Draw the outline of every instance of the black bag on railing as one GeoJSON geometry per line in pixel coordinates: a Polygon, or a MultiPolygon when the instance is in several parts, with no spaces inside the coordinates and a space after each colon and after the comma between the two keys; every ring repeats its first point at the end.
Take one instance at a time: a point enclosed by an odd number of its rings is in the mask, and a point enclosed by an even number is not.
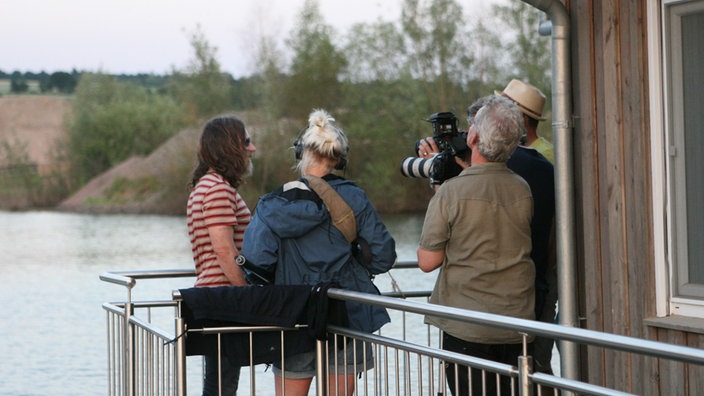
{"type": "Polygon", "coordinates": [[[186,355],[217,355],[219,344],[223,355],[233,357],[239,365],[246,366],[250,364],[250,355],[252,364],[270,363],[280,360],[283,352],[285,357],[314,349],[316,337],[320,336],[319,330],[327,328],[328,318],[336,318],[333,323],[339,325],[347,325],[338,318],[347,319],[344,301],[327,299],[327,283],[312,287],[307,285],[272,285],[267,287],[245,286],[202,287],[179,290],[183,299],[181,313],[187,329],[186,342],[186,355]],[[297,325],[306,325],[309,329],[293,330],[286,330],[282,346],[280,330],[252,332],[252,347],[250,351],[250,331],[222,333],[218,341],[218,334],[207,334],[197,331],[205,328],[226,327],[276,326],[292,329],[297,325]]]}

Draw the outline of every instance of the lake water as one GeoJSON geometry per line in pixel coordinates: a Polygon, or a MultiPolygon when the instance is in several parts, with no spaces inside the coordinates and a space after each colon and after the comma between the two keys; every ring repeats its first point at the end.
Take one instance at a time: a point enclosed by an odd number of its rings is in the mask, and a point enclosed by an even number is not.
{"type": "MultiPolygon", "coordinates": [[[[101,304],[110,301],[125,301],[126,293],[123,287],[99,281],[99,274],[110,271],[176,268],[192,269],[193,265],[184,217],[175,216],[74,214],[48,211],[16,212],[0,212],[0,395],[101,395],[107,393],[107,372],[106,316],[101,304]]],[[[399,259],[414,260],[423,216],[384,216],[385,221],[396,241],[399,259]]],[[[165,281],[143,280],[133,289],[133,299],[170,299],[172,289],[192,287],[193,278],[165,281]]],[[[431,290],[436,275],[408,270],[406,275],[393,275],[403,290],[431,290]]],[[[391,290],[391,278],[383,273],[374,281],[382,291],[391,290]]]]}

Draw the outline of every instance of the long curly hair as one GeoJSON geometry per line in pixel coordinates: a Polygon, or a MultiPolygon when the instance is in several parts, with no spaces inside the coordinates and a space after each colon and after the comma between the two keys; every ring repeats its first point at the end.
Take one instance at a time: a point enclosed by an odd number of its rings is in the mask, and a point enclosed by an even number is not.
{"type": "Polygon", "coordinates": [[[193,172],[192,178],[189,187],[193,189],[201,177],[212,170],[220,175],[231,185],[236,188],[240,185],[248,170],[249,162],[245,141],[246,137],[246,129],[244,123],[238,118],[234,116],[217,116],[208,121],[204,127],[200,140],[196,167],[193,172]]]}

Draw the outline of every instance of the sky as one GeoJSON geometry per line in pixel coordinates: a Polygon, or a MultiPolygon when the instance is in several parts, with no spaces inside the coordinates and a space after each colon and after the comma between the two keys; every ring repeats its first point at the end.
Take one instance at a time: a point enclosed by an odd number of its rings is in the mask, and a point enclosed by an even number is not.
{"type": "MultiPolygon", "coordinates": [[[[175,68],[183,70],[194,56],[188,39],[199,29],[208,43],[217,48],[216,59],[220,62],[222,70],[238,77],[250,75],[254,69],[254,47],[251,43],[264,36],[276,37],[281,41],[287,39],[305,0],[0,0],[0,70],[9,73],[16,71],[24,72],[91,71],[112,74],[132,74],[143,73],[168,74],[175,68]]],[[[324,20],[342,34],[352,25],[359,22],[400,21],[402,0],[318,0],[324,20]]],[[[490,5],[501,0],[456,0],[467,10],[489,10],[490,5]]]]}

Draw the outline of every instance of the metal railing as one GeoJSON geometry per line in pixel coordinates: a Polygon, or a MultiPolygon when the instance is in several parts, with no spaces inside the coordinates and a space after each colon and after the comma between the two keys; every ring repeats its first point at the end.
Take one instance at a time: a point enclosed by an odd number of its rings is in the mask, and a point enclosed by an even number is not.
{"type": "MultiPolygon", "coordinates": [[[[704,366],[704,350],[600,332],[430,304],[426,300],[428,291],[387,293],[381,296],[338,289],[328,289],[329,298],[381,306],[389,310],[393,322],[374,335],[336,326],[328,325],[328,333],[338,335],[345,340],[359,340],[364,347],[374,351],[374,368],[364,367],[355,385],[356,395],[449,395],[445,378],[445,363],[452,363],[482,372],[482,381],[499,382],[499,377],[510,378],[510,395],[547,394],[626,395],[621,391],[551,375],[531,372],[530,357],[525,354],[513,365],[498,363],[443,350],[439,346],[441,335],[437,328],[423,324],[423,317],[427,315],[512,330],[525,335],[536,335],[619,351],[641,354],[704,366]]],[[[107,316],[109,395],[186,395],[189,381],[202,382],[202,366],[187,364],[184,341],[188,331],[179,313],[180,296],[176,291],[169,300],[133,302],[131,292],[138,279],[158,279],[196,276],[193,270],[164,270],[104,273],[100,276],[101,280],[127,287],[126,302],[103,304],[107,316]],[[174,331],[170,333],[151,321],[152,311],[158,309],[173,309],[174,331]]],[[[251,395],[273,393],[273,379],[256,382],[266,372],[262,365],[244,367],[240,381],[240,391],[243,395],[247,386],[251,395]]],[[[319,340],[318,374],[314,394],[325,395],[327,390],[326,362],[330,358],[323,353],[328,346],[319,340]]],[[[258,331],[275,330],[283,332],[300,329],[230,327],[206,329],[211,333],[247,332],[251,335],[258,331]]],[[[416,266],[411,262],[401,262],[392,271],[416,266]]]]}
{"type": "Polygon", "coordinates": [[[132,300],[132,290],[139,279],[166,279],[196,276],[194,270],[167,269],[154,271],[119,271],[100,274],[100,280],[125,287],[127,292],[126,300],[122,302],[104,303],[103,307],[107,315],[108,395],[176,395],[180,381],[176,370],[178,361],[176,345],[171,342],[174,338],[174,330],[167,332],[161,327],[150,322],[152,309],[171,308],[174,318],[176,314],[177,303],[169,300],[136,302],[132,300]],[[145,314],[137,316],[136,312],[145,314]]]}

